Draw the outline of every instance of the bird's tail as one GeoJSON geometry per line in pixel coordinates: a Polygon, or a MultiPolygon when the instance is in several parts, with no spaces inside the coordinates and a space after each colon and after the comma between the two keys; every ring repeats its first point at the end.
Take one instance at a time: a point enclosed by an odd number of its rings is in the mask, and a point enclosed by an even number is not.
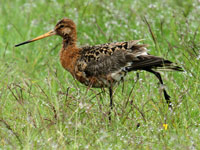
{"type": "MultiPolygon", "coordinates": [[[[177,64],[172,63],[169,65],[165,65],[165,64],[161,67],[156,67],[155,70],[162,71],[183,71],[183,69],[179,66],[175,65],[177,64]]],[[[152,69],[154,69],[153,67],[152,69]]]]}
{"type": "Polygon", "coordinates": [[[136,58],[140,59],[136,61],[133,61],[131,68],[131,70],[146,70],[148,69],[162,71],[183,71],[183,69],[177,65],[170,61],[160,57],[149,55],[141,55],[136,58]]]}

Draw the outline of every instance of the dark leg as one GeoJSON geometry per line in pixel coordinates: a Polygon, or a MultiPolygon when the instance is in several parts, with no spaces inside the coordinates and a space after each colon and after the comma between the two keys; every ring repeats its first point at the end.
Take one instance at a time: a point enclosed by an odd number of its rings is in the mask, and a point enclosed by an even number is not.
{"type": "MultiPolygon", "coordinates": [[[[170,97],[167,93],[164,87],[162,87],[163,89],[164,96],[167,103],[170,108],[172,108],[172,106],[171,102],[170,97]]],[[[152,70],[150,69],[145,70],[152,73],[159,79],[161,85],[164,86],[160,73],[152,70]]]]}
{"type": "Polygon", "coordinates": [[[113,94],[112,87],[109,88],[110,102],[110,106],[109,117],[109,121],[111,121],[111,112],[113,108],[113,94]]]}

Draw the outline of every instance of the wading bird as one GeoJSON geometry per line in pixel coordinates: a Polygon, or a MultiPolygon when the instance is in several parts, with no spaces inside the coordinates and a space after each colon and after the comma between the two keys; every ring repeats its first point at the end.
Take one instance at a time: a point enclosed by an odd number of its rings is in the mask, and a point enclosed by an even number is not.
{"type": "MultiPolygon", "coordinates": [[[[112,88],[114,84],[121,81],[125,77],[128,72],[140,70],[144,70],[148,72],[152,73],[158,78],[161,85],[164,85],[160,73],[156,70],[167,70],[182,71],[182,68],[176,65],[170,61],[163,58],[151,55],[147,53],[146,45],[137,43],[141,40],[135,40],[124,42],[118,42],[110,43],[99,45],[91,46],[87,46],[79,48],[76,45],[77,38],[76,27],[75,23],[71,19],[64,18],[57,23],[54,29],[42,35],[31,40],[26,41],[22,43],[15,45],[15,47],[25,44],[54,35],[58,35],[62,37],[63,41],[62,48],[60,52],[60,61],[64,69],[70,72],[75,79],[89,87],[100,88],[109,88],[110,102],[109,120],[111,120],[111,111],[113,107],[113,93],[112,88]]],[[[170,97],[167,93],[165,88],[162,88],[166,102],[172,108],[170,97]]]]}

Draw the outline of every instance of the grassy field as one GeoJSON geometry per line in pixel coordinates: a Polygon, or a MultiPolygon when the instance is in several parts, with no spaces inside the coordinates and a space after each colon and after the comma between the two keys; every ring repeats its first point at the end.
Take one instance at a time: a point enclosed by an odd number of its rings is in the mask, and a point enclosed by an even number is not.
{"type": "Polygon", "coordinates": [[[0,149],[114,149],[154,149],[192,149],[200,149],[200,45],[200,0],[153,0],[149,1],[143,0],[81,0],[77,1],[71,0],[37,0],[0,0],[0,7],[0,129],[0,149]],[[112,116],[112,123],[108,122],[109,100],[108,91],[102,94],[100,89],[92,89],[88,91],[86,87],[73,79],[71,75],[62,68],[59,61],[59,51],[62,43],[61,38],[56,36],[44,39],[15,49],[14,45],[47,32],[63,17],[73,19],[77,25],[78,35],[78,45],[92,45],[115,41],[124,41],[140,39],[145,39],[144,43],[148,44],[151,54],[164,57],[178,64],[186,71],[182,73],[174,72],[163,72],[162,75],[174,107],[173,111],[168,110],[157,80],[153,75],[146,72],[139,72],[139,80],[137,80],[135,72],[129,74],[124,82],[115,87],[114,100],[115,105],[112,116]],[[144,16],[149,23],[149,27],[144,20],[144,16]]]}

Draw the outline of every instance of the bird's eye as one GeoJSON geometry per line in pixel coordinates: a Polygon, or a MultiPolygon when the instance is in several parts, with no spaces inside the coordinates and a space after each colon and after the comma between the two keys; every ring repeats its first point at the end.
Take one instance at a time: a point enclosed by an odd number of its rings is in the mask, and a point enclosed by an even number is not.
{"type": "Polygon", "coordinates": [[[64,26],[65,25],[60,25],[59,29],[60,28],[63,28],[64,26]]]}

